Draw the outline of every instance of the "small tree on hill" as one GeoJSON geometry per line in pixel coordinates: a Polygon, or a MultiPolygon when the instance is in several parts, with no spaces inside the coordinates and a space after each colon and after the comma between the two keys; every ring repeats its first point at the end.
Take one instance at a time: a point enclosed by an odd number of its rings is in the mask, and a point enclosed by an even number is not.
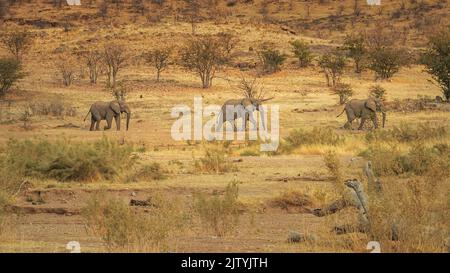
{"type": "Polygon", "coordinates": [[[425,71],[430,74],[433,80],[441,89],[445,98],[449,101],[450,99],[450,31],[444,30],[430,37],[427,50],[422,57],[422,62],[425,66],[425,71]]]}

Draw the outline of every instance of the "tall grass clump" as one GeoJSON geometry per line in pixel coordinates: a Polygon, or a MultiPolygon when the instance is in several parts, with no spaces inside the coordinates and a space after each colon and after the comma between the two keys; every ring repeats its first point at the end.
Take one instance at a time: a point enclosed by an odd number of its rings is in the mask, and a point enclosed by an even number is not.
{"type": "Polygon", "coordinates": [[[394,144],[387,145],[380,143],[370,145],[367,150],[363,151],[361,155],[371,161],[376,175],[397,175],[404,174],[425,175],[434,177],[434,179],[438,179],[450,175],[450,147],[444,143],[436,144],[430,147],[418,142],[413,145],[405,152],[400,151],[394,144]]]}
{"type": "Polygon", "coordinates": [[[133,159],[131,155],[132,147],[127,145],[121,145],[116,141],[104,137],[92,143],[78,142],[73,142],[65,140],[52,141],[44,140],[11,140],[7,143],[5,158],[5,163],[8,168],[16,170],[19,174],[30,177],[46,178],[50,178],[62,181],[89,181],[105,179],[113,179],[125,169],[132,165],[133,159]]]}
{"type": "Polygon", "coordinates": [[[216,145],[212,144],[214,145],[209,145],[204,147],[204,155],[198,159],[194,159],[194,167],[195,171],[205,173],[222,173],[234,171],[236,170],[235,166],[228,160],[227,155],[228,152],[225,146],[220,145],[216,145]]]}
{"type": "Polygon", "coordinates": [[[153,162],[155,163],[146,164],[139,167],[136,171],[131,174],[127,176],[126,181],[128,182],[147,181],[162,180],[167,178],[167,171],[163,169],[161,165],[159,163],[153,162]]]}
{"type": "Polygon", "coordinates": [[[405,123],[401,123],[399,126],[395,126],[391,129],[385,130],[373,130],[368,132],[365,137],[367,142],[371,143],[377,141],[394,142],[407,143],[421,141],[425,141],[440,140],[446,137],[450,134],[450,129],[448,126],[436,125],[431,125],[428,123],[420,124],[416,127],[409,125],[405,123]]]}
{"type": "Polygon", "coordinates": [[[182,229],[186,220],[186,216],[178,202],[168,199],[161,195],[156,194],[149,199],[153,205],[147,208],[148,213],[142,213],[137,211],[122,200],[114,197],[109,197],[103,192],[98,192],[91,197],[81,212],[84,218],[89,232],[100,237],[108,251],[144,252],[153,251],[162,251],[168,248],[167,241],[171,234],[182,229]]]}
{"type": "Polygon", "coordinates": [[[426,177],[415,177],[405,180],[401,180],[393,178],[383,178],[384,184],[384,190],[382,195],[375,197],[370,195],[371,237],[379,242],[383,247],[383,252],[446,252],[445,240],[449,237],[450,213],[450,184],[448,179],[441,179],[431,180],[426,177]]]}
{"type": "Polygon", "coordinates": [[[194,195],[194,208],[198,215],[207,228],[211,228],[217,236],[222,236],[234,230],[235,230],[239,217],[238,191],[239,191],[237,182],[232,182],[227,186],[223,195],[216,193],[211,196],[201,193],[194,195]]]}
{"type": "Polygon", "coordinates": [[[341,144],[345,141],[344,137],[337,134],[330,128],[325,128],[315,127],[310,130],[300,129],[296,129],[290,132],[289,136],[287,136],[281,144],[280,149],[285,152],[290,152],[295,149],[302,146],[318,145],[322,145],[337,146],[341,144]]]}

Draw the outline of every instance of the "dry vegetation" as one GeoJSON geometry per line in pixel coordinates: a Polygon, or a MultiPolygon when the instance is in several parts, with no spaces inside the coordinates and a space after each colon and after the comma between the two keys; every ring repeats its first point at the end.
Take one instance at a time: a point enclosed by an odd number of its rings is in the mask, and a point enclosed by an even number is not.
{"type": "Polygon", "coordinates": [[[366,252],[367,242],[377,240],[384,252],[446,252],[450,221],[450,114],[448,84],[449,3],[443,0],[383,1],[382,6],[354,5],[355,1],[127,1],[82,1],[83,6],[66,6],[63,1],[38,1],[0,1],[0,216],[0,252],[63,252],[68,241],[79,241],[83,252],[211,251],[324,252],[366,252]],[[269,102],[280,106],[280,146],[276,152],[260,152],[260,141],[179,142],[171,139],[171,107],[181,104],[192,105],[194,96],[202,96],[204,104],[219,104],[242,95],[275,97],[269,102]],[[343,129],[345,115],[337,118],[345,102],[353,98],[363,99],[371,96],[385,102],[388,113],[387,128],[361,131],[343,129]],[[83,119],[93,101],[126,100],[133,112],[129,131],[91,132],[83,119]],[[368,195],[370,228],[340,235],[336,234],[336,227],[358,224],[358,210],[350,206],[324,217],[316,217],[313,211],[349,197],[344,181],[358,178],[368,195]],[[364,168],[369,160],[383,190],[382,194],[372,191],[364,168]],[[287,240],[292,230],[310,239],[287,240]]]}

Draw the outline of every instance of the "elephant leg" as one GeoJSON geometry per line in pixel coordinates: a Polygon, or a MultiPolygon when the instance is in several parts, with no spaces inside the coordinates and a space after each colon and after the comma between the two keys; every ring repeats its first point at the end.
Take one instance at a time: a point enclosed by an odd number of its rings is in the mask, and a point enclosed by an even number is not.
{"type": "Polygon", "coordinates": [[[351,129],[352,127],[352,123],[355,118],[356,120],[356,116],[352,110],[348,109],[346,109],[347,121],[344,125],[344,128],[347,129],[351,129]]]}
{"type": "Polygon", "coordinates": [[[378,127],[378,121],[377,114],[375,113],[373,113],[372,122],[373,120],[374,128],[377,129],[378,127]]]}
{"type": "Polygon", "coordinates": [[[96,121],[96,126],[95,130],[98,131],[99,131],[99,128],[101,119],[100,119],[96,121]]]}
{"type": "Polygon", "coordinates": [[[104,130],[107,130],[111,128],[113,116],[111,115],[107,115],[106,118],[107,125],[104,127],[104,130]]]}
{"type": "Polygon", "coordinates": [[[361,117],[361,122],[359,126],[358,130],[362,130],[365,122],[366,120],[366,118],[365,117],[361,117]]]}
{"type": "MultiPolygon", "coordinates": [[[[250,122],[251,122],[253,129],[253,130],[257,130],[257,123],[253,116],[253,112],[252,114],[248,113],[248,117],[250,122]]],[[[263,118],[262,116],[261,118],[263,118]]]]}
{"type": "Polygon", "coordinates": [[[120,114],[115,116],[114,116],[116,123],[117,132],[118,131],[120,131],[121,115],[120,114]]]}
{"type": "Polygon", "coordinates": [[[94,128],[96,121],[93,116],[92,118],[91,116],[91,120],[90,131],[93,131],[94,129],[94,128]]]}

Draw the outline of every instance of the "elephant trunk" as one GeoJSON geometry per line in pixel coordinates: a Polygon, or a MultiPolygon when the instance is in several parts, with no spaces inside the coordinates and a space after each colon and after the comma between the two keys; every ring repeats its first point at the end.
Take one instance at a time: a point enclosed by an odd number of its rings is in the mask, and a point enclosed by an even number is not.
{"type": "Polygon", "coordinates": [[[127,131],[129,127],[129,124],[131,113],[132,112],[128,111],[125,113],[127,114],[126,129],[127,131]]]}
{"type": "Polygon", "coordinates": [[[386,114],[387,113],[383,111],[382,114],[382,126],[384,129],[385,126],[386,114]]]}

